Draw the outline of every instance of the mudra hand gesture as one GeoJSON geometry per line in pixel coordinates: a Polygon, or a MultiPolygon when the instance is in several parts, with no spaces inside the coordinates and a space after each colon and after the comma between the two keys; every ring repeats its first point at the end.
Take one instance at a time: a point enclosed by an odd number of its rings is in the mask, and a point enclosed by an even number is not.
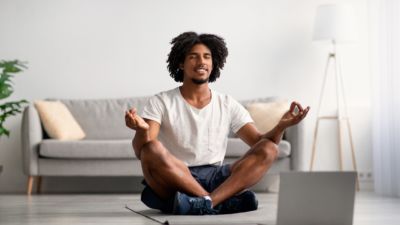
{"type": "Polygon", "coordinates": [[[284,129],[297,124],[302,120],[304,119],[308,112],[310,108],[308,105],[304,110],[303,107],[297,102],[292,102],[290,106],[290,109],[284,114],[279,122],[278,126],[284,129]]]}
{"type": "Polygon", "coordinates": [[[133,108],[126,111],[125,116],[125,120],[126,126],[134,130],[147,130],[149,129],[149,125],[144,121],[145,120],[138,115],[137,114],[137,110],[134,108],[133,108]]]}

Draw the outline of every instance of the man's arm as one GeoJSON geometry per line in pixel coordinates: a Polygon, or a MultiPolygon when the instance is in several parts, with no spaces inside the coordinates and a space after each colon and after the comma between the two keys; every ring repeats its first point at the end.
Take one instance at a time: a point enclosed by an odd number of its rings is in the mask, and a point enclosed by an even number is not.
{"type": "Polygon", "coordinates": [[[149,129],[147,130],[137,130],[135,134],[135,136],[132,141],[132,145],[136,156],[139,160],[142,147],[147,143],[151,141],[156,139],[158,135],[160,127],[159,123],[156,122],[152,120],[149,120],[145,119],[145,122],[149,125],[149,129]]]}
{"type": "Polygon", "coordinates": [[[136,109],[130,109],[130,110],[126,112],[125,117],[126,126],[132,129],[136,130],[135,136],[134,137],[132,141],[132,146],[134,150],[135,154],[138,159],[140,159],[141,151],[142,147],[147,143],[157,138],[160,128],[160,124],[152,120],[143,119],[136,113],[136,109]]]}
{"type": "Polygon", "coordinates": [[[301,105],[296,102],[292,102],[290,108],[282,117],[278,124],[271,130],[264,134],[260,133],[253,123],[248,123],[238,130],[237,134],[241,139],[251,147],[263,138],[268,139],[275,143],[275,144],[279,144],[282,137],[283,133],[286,128],[297,124],[304,119],[308,112],[310,107],[303,109],[301,105]]]}

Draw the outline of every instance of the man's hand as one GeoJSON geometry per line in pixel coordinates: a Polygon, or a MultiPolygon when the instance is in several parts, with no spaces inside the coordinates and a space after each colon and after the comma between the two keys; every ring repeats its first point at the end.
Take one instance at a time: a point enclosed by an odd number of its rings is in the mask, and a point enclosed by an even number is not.
{"type": "Polygon", "coordinates": [[[297,102],[292,102],[289,110],[283,116],[279,122],[278,127],[285,129],[289,127],[297,124],[302,120],[304,119],[308,112],[310,108],[308,105],[304,110],[303,107],[297,102]]]}
{"type": "Polygon", "coordinates": [[[138,115],[137,116],[137,112],[135,108],[133,108],[125,112],[125,118],[126,126],[134,130],[141,130],[146,131],[149,129],[149,125],[138,115]]]}

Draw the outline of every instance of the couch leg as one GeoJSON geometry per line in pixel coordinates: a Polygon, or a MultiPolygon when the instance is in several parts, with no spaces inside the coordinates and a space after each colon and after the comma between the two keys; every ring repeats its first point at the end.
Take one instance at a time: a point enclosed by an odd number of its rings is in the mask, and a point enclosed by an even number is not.
{"type": "Polygon", "coordinates": [[[42,180],[42,176],[38,176],[37,179],[37,185],[36,183],[37,186],[36,187],[37,193],[41,193],[42,180]]]}
{"type": "Polygon", "coordinates": [[[29,196],[30,196],[32,192],[32,188],[34,180],[34,176],[29,176],[28,179],[27,194],[29,196]]]}

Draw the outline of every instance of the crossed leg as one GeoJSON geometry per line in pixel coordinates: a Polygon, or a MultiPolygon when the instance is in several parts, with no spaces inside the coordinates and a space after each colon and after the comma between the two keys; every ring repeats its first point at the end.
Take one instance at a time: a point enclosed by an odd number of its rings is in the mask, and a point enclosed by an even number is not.
{"type": "Polygon", "coordinates": [[[271,166],[276,159],[278,150],[276,144],[271,141],[266,139],[262,139],[255,145],[243,156],[238,160],[231,165],[231,175],[218,187],[211,193],[211,198],[213,202],[213,205],[217,205],[232,196],[256,184],[263,176],[271,166]]]}
{"type": "Polygon", "coordinates": [[[177,190],[194,196],[205,196],[209,194],[192,176],[188,167],[180,160],[174,156],[158,141],[150,141],[144,145],[141,151],[141,163],[144,176],[146,182],[152,189],[156,193],[162,198],[168,198],[174,195],[177,190]]]}
{"type": "Polygon", "coordinates": [[[173,196],[177,190],[195,196],[203,196],[210,195],[214,206],[218,205],[230,197],[257,183],[271,166],[277,157],[277,146],[271,141],[266,139],[262,139],[255,145],[243,156],[237,161],[231,165],[231,175],[216,189],[212,193],[208,193],[192,176],[187,166],[180,160],[175,157],[158,141],[152,141],[144,145],[141,151],[142,168],[146,182],[161,198],[167,198],[173,196]]]}

